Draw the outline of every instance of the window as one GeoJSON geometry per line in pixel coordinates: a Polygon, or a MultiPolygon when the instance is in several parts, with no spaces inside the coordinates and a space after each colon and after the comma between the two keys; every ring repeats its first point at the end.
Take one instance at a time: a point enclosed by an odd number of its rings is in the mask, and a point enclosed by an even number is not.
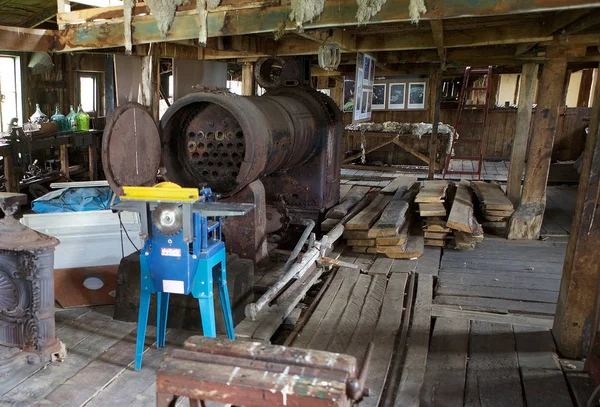
{"type": "Polygon", "coordinates": [[[98,112],[98,92],[97,79],[95,74],[89,74],[79,73],[79,102],[84,112],[98,112]]]}
{"type": "Polygon", "coordinates": [[[1,100],[0,109],[0,131],[7,131],[11,120],[16,117],[21,124],[22,122],[21,82],[20,62],[19,57],[9,56],[0,56],[0,95],[1,100]]]}

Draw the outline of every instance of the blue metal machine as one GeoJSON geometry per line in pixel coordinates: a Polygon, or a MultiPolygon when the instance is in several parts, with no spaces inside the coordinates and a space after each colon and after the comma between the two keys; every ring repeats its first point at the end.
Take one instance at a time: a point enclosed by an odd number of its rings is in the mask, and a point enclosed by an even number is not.
{"type": "Polygon", "coordinates": [[[124,194],[120,203],[112,207],[116,210],[139,212],[142,225],[142,233],[145,243],[140,256],[141,284],[135,359],[136,371],[141,368],[151,295],[157,293],[156,347],[165,346],[170,294],[191,294],[198,299],[204,336],[216,338],[216,331],[213,283],[217,283],[228,338],[234,339],[234,328],[226,278],[226,253],[221,230],[223,216],[243,216],[255,207],[250,204],[229,204],[216,202],[210,189],[181,188],[172,183],[164,183],[151,187],[123,187],[124,194]]]}

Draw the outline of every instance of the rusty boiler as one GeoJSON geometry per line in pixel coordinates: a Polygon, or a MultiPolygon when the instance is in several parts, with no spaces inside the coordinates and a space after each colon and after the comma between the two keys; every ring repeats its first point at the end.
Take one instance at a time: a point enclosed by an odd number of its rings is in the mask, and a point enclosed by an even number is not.
{"type": "Polygon", "coordinates": [[[15,217],[20,205],[27,203],[27,195],[12,193],[0,193],[0,208],[5,215],[0,221],[0,377],[12,374],[28,364],[46,363],[57,358],[62,359],[65,355],[64,347],[55,335],[54,286],[54,247],[60,243],[57,239],[37,232],[21,224],[15,217]]]}
{"type": "Polygon", "coordinates": [[[234,196],[255,180],[261,180],[264,185],[267,205],[292,223],[300,224],[303,217],[318,220],[321,214],[339,201],[339,182],[342,147],[342,121],[339,109],[330,97],[308,86],[310,71],[309,61],[305,59],[267,58],[256,63],[257,82],[267,90],[263,96],[240,97],[224,92],[203,92],[191,94],[175,102],[167,111],[161,120],[162,158],[168,180],[187,187],[205,185],[226,197],[234,196]],[[272,74],[272,65],[277,65],[280,70],[276,79],[272,74]]]}

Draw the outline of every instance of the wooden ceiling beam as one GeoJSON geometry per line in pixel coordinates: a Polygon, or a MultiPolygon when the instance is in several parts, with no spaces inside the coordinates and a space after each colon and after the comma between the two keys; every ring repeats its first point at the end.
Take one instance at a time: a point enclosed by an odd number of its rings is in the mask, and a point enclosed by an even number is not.
{"type": "Polygon", "coordinates": [[[581,32],[594,26],[600,24],[600,13],[596,12],[590,12],[583,17],[566,26],[565,28],[561,30],[561,34],[568,35],[576,34],[581,32]]]}
{"type": "Polygon", "coordinates": [[[12,27],[0,26],[0,50],[5,51],[50,51],[54,49],[54,37],[55,31],[40,29],[33,29],[12,27]]]}
{"type": "MultiPolygon", "coordinates": [[[[430,11],[421,16],[423,20],[458,17],[517,14],[551,10],[572,9],[587,7],[600,7],[600,3],[595,0],[522,0],[518,2],[508,2],[501,0],[492,0],[484,2],[458,2],[454,0],[436,0],[437,7],[430,7],[430,11]]],[[[225,11],[217,9],[208,13],[208,37],[265,33],[272,33],[283,30],[295,30],[295,26],[288,21],[291,6],[285,5],[262,6],[257,14],[255,9],[242,9],[225,11]]],[[[123,25],[109,20],[101,24],[86,24],[73,26],[59,32],[57,40],[57,51],[69,51],[124,46],[123,25]]],[[[171,30],[165,39],[159,32],[155,19],[151,16],[136,16],[133,20],[133,45],[137,44],[198,38],[197,11],[191,10],[176,15],[171,30]]],[[[323,13],[314,21],[304,25],[305,29],[333,28],[357,25],[356,17],[357,7],[355,0],[330,0],[325,3],[323,13]]],[[[388,0],[382,7],[381,11],[370,20],[367,24],[376,24],[406,21],[410,20],[408,9],[409,0],[388,0]]]]}

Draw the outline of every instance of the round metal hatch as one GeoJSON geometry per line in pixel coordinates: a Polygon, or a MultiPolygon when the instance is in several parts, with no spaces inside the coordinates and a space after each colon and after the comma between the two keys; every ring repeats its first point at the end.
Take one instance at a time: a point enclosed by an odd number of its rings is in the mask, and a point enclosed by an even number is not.
{"type": "Polygon", "coordinates": [[[122,195],[122,186],[154,186],[161,159],[161,145],[158,127],[148,110],[143,106],[134,102],[129,102],[116,108],[107,121],[103,135],[102,146],[102,160],[105,175],[111,188],[118,195],[122,195]]]}

